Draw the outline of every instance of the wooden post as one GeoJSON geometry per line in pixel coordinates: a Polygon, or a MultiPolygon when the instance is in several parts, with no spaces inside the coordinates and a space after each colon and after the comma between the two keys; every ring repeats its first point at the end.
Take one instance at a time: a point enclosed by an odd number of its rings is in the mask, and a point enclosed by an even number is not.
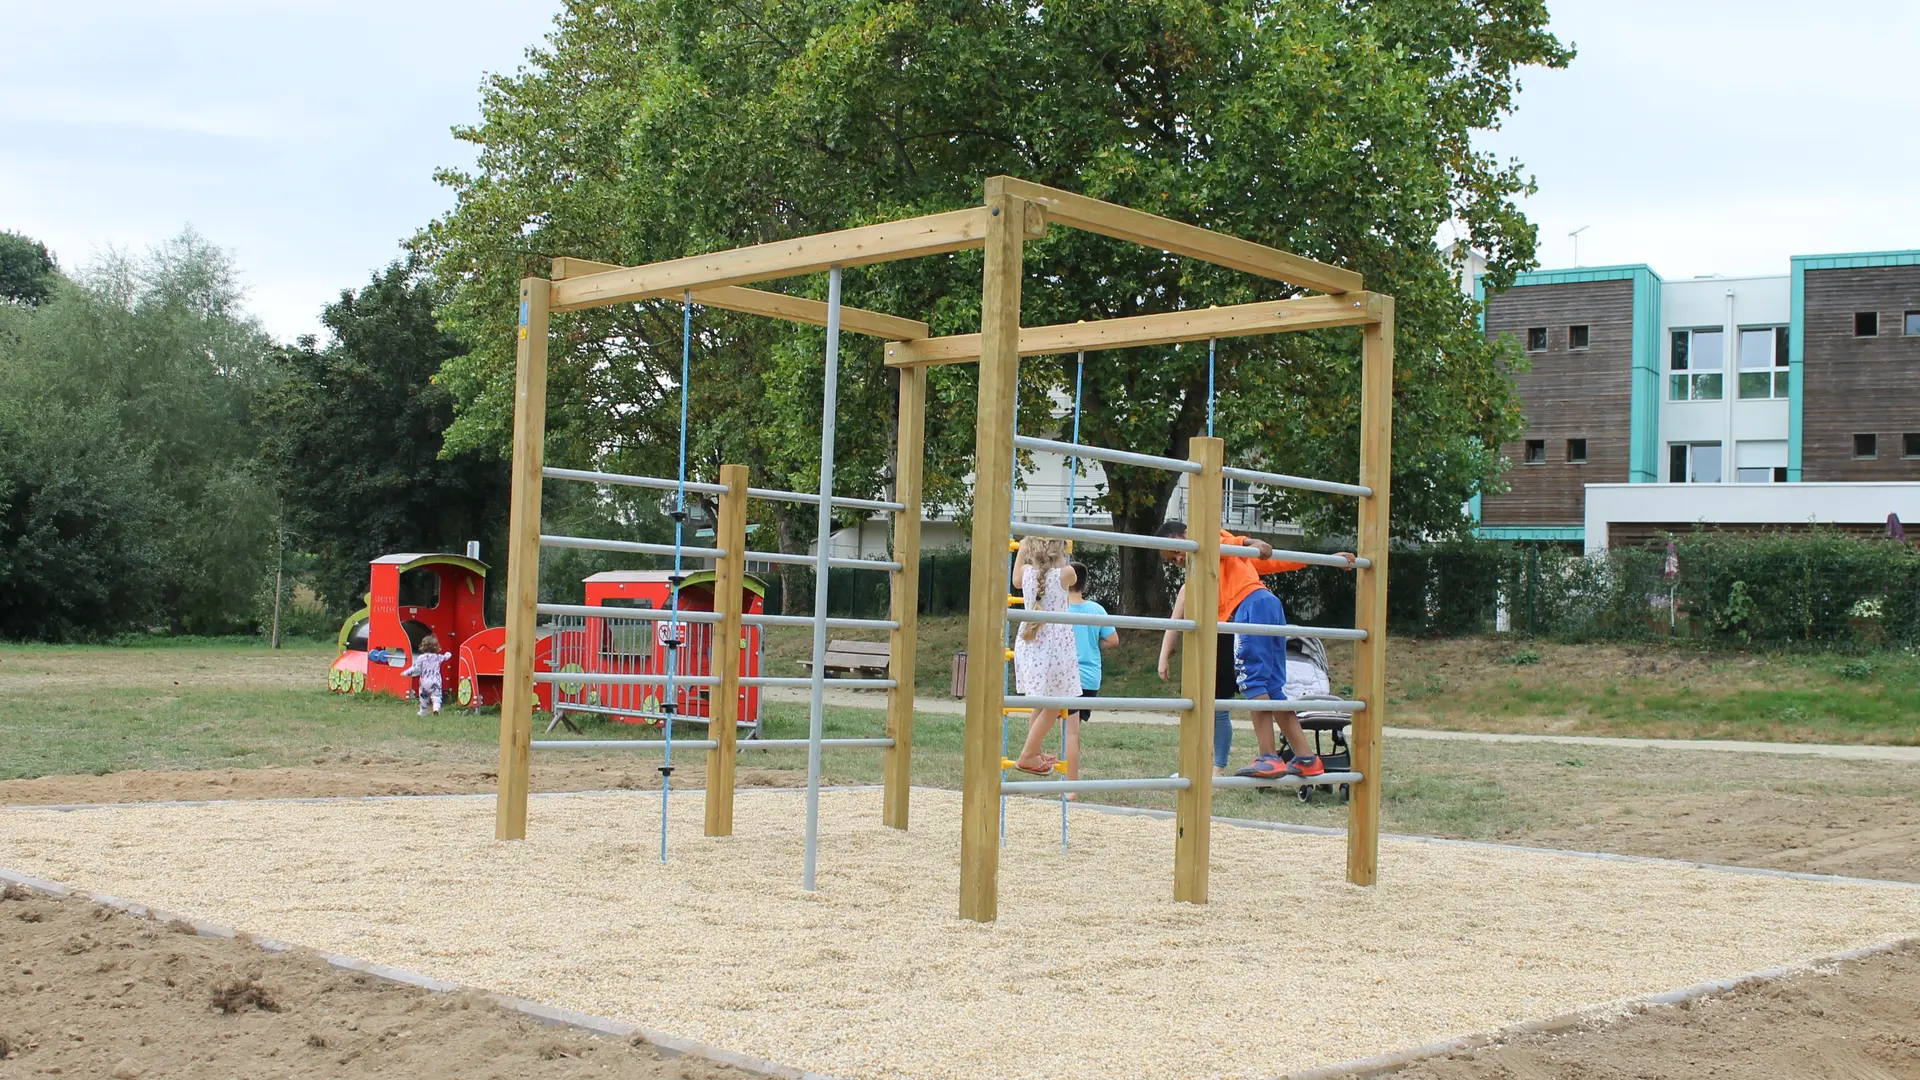
{"type": "Polygon", "coordinates": [[[989,660],[1001,656],[1006,619],[1007,547],[1010,539],[1015,391],[1017,377],[1023,240],[1027,210],[1025,201],[1006,194],[996,179],[988,179],[986,192],[988,212],[984,259],[971,560],[964,753],[960,899],[960,916],[985,923],[997,916],[998,824],[1002,709],[1004,705],[1003,664],[989,660]]]}
{"type": "Polygon", "coordinates": [[[551,284],[544,279],[528,277],[520,283],[513,449],[509,518],[508,583],[495,838],[504,840],[525,838],[530,768],[531,715],[535,698],[533,680],[539,576],[542,480],[551,284]]]}
{"type": "Polygon", "coordinates": [[[908,829],[911,785],[911,758],[914,711],[923,469],[925,405],[927,368],[917,367],[899,372],[897,439],[893,501],[903,504],[906,509],[893,512],[893,558],[902,568],[892,574],[890,619],[898,624],[889,639],[891,689],[887,701],[887,731],[894,744],[885,751],[883,824],[900,830],[908,829]]]}
{"type": "Polygon", "coordinates": [[[713,636],[713,672],[719,681],[710,699],[709,736],[719,744],[708,752],[705,803],[705,834],[710,837],[733,835],[737,722],[739,715],[743,600],[745,567],[748,469],[741,465],[721,465],[718,482],[728,489],[719,500],[714,544],[727,554],[716,561],[715,594],[721,619],[713,636]]]}
{"type": "Polygon", "coordinates": [[[1199,543],[1199,551],[1188,555],[1186,574],[1186,614],[1197,626],[1186,633],[1181,662],[1181,695],[1193,700],[1193,707],[1182,715],[1179,742],[1179,774],[1189,779],[1190,786],[1176,795],[1177,827],[1174,899],[1197,904],[1207,903],[1213,768],[1213,723],[1220,571],[1220,528],[1223,491],[1223,441],[1213,437],[1190,438],[1188,459],[1200,463],[1203,471],[1189,476],[1188,537],[1199,543]]]}
{"type": "Polygon", "coordinates": [[[1350,791],[1348,831],[1348,881],[1358,885],[1373,885],[1377,879],[1381,792],[1381,737],[1385,721],[1387,646],[1386,630],[1393,390],[1394,301],[1384,296],[1377,299],[1380,320],[1363,331],[1360,482],[1374,492],[1358,501],[1357,554],[1371,561],[1370,568],[1356,571],[1356,626],[1369,632],[1366,640],[1356,643],[1354,694],[1367,708],[1354,714],[1350,738],[1353,768],[1364,777],[1350,791]]]}

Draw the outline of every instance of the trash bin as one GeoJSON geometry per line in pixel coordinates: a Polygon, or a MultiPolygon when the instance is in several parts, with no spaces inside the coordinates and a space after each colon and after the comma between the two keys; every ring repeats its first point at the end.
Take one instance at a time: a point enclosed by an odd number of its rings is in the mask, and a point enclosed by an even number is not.
{"type": "Polygon", "coordinates": [[[952,661],[952,673],[951,696],[956,699],[963,699],[965,695],[967,668],[967,654],[964,650],[955,654],[952,661]]]}

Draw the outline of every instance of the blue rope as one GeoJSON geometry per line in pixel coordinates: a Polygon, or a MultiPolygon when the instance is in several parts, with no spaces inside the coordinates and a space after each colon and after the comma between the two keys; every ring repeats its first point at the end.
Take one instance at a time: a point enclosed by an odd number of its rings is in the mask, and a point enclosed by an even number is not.
{"type": "Polygon", "coordinates": [[[679,639],[686,635],[680,620],[680,586],[683,573],[683,547],[686,504],[687,436],[692,321],[691,292],[683,293],[683,346],[681,380],[679,450],[675,512],[675,549],[670,598],[673,641],[669,645],[664,707],[665,711],[660,839],[660,861],[666,863],[668,848],[668,807],[672,767],[673,723],[677,708],[676,683],[680,651],[690,643],[679,639]]]}
{"type": "MultiPolygon", "coordinates": [[[[1080,442],[1081,410],[1085,352],[1081,351],[1077,354],[1072,432],[1071,441],[1077,446],[1080,442]]],[[[1077,454],[1069,459],[1069,497],[1066,516],[1067,526],[1071,528],[1074,524],[1076,500],[1075,496],[1079,458],[1077,454]]],[[[1068,801],[1063,793],[1061,800],[1061,841],[1063,853],[1069,846],[1068,823],[1068,801]]],[[[1069,719],[1063,714],[1061,728],[1064,757],[1066,732],[1069,719]]],[[[1086,584],[1082,581],[1079,585],[1084,594],[1086,584]]]]}
{"type": "MultiPolygon", "coordinates": [[[[1003,708],[1001,716],[1002,756],[1001,780],[1005,781],[1008,738],[1008,727],[1007,714],[1003,708]]],[[[1013,439],[1018,437],[1018,362],[1016,358],[1012,413],[1013,439]]],[[[1000,837],[1004,842],[1006,831],[1006,815],[1007,797],[1003,794],[1000,798],[999,831],[1000,837]]],[[[1011,646],[1010,620],[1003,620],[1002,635],[1002,657],[1011,646]]],[[[1003,659],[1003,697],[1012,681],[1012,663],[1003,659]]],[[[1017,448],[1012,459],[1010,474],[1012,489],[1017,489],[1018,467],[1017,448]]],[[[1013,582],[1009,570],[1008,593],[1019,584],[1013,582]]],[[[1010,523],[1012,518],[1010,499],[1010,523]]]]}
{"type": "Polygon", "coordinates": [[[1208,368],[1208,394],[1207,433],[1208,437],[1213,437],[1215,426],[1214,422],[1215,402],[1215,360],[1217,339],[1209,339],[1208,368]]]}

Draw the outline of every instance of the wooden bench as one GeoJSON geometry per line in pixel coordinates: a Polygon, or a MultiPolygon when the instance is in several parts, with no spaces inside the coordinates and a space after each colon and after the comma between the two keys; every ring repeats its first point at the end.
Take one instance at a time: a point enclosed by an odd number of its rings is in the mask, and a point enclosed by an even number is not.
{"type": "MultiPolygon", "coordinates": [[[[823,666],[829,677],[839,671],[855,677],[884,677],[890,669],[890,645],[886,642],[829,640],[823,666]]],[[[804,668],[812,669],[812,660],[799,661],[804,668]]]]}

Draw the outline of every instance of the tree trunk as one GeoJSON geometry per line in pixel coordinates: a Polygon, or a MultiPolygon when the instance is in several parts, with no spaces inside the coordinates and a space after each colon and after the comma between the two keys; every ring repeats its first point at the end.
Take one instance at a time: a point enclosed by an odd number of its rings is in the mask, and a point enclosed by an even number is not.
{"type": "MultiPolygon", "coordinates": [[[[780,502],[774,512],[777,545],[780,552],[791,554],[807,554],[806,534],[800,527],[793,510],[786,504],[780,502]]],[[[811,614],[812,609],[805,575],[807,568],[798,565],[782,563],[777,569],[781,586],[781,614],[792,613],[796,597],[809,597],[803,605],[804,613],[811,614]]]]}

